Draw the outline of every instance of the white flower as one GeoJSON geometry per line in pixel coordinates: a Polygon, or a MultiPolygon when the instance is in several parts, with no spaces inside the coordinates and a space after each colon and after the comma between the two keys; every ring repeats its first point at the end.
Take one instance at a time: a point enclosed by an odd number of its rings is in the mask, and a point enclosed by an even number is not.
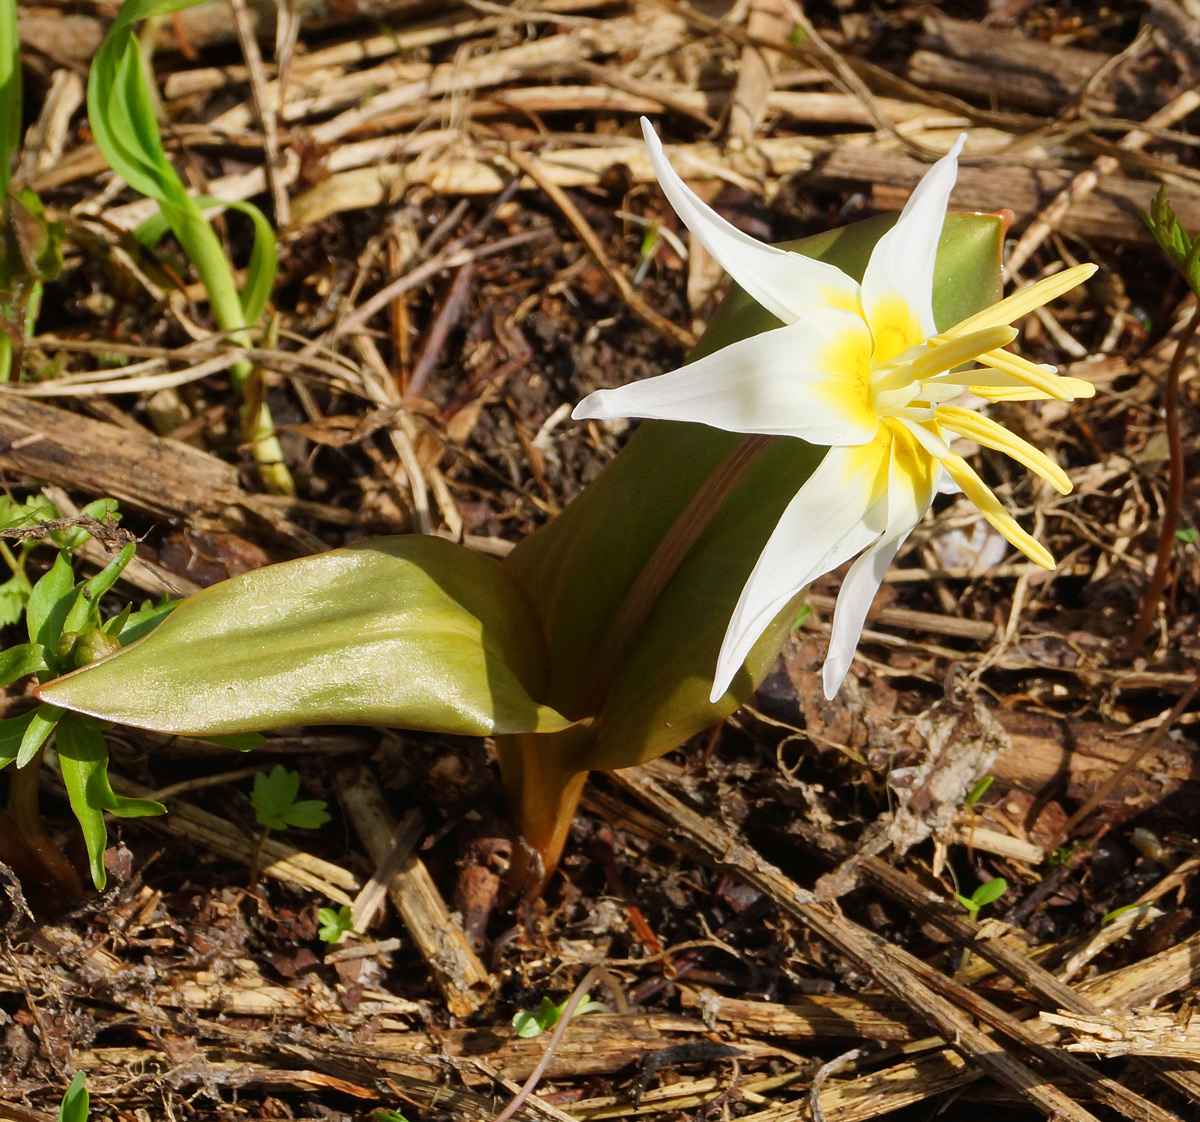
{"type": "Polygon", "coordinates": [[[1072,487],[1067,475],[1044,454],[991,419],[949,402],[968,391],[990,401],[1073,399],[1092,395],[1093,386],[1001,349],[1017,336],[1010,322],[1083,282],[1097,267],[1083,264],[1055,274],[939,333],[931,309],[936,249],[964,138],[921,179],[896,223],[876,244],[860,284],[834,266],[767,245],[739,231],[703,203],[674,171],[647,119],[642,128],[662,190],[693,235],[749,295],[781,321],[783,325],[733,344],[672,372],[620,388],[592,393],[574,409],[575,419],[653,418],[698,422],[728,431],[796,437],[830,449],[781,516],[740,595],[717,660],[712,701],[723,695],[762,631],[802,588],[858,553],[838,596],[822,683],[831,699],[848,671],[870,603],[898,549],[923,516],[946,475],[1009,542],[1046,569],[1055,567],[1051,553],[1018,525],[971,467],[948,447],[956,435],[1002,451],[1066,494],[1072,487]]]}

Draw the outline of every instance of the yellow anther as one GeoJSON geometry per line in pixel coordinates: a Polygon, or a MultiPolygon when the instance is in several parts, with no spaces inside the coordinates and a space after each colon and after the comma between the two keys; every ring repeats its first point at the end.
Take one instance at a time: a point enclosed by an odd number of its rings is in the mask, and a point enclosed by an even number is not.
{"type": "Polygon", "coordinates": [[[965,495],[980,511],[991,525],[1015,547],[1037,564],[1052,571],[1055,567],[1054,558],[1044,546],[1024,530],[1004,509],[997,498],[968,464],[959,456],[952,454],[941,461],[944,468],[965,495]]]}
{"type": "Polygon", "coordinates": [[[1007,455],[1044,479],[1063,495],[1071,492],[1072,484],[1065,471],[1037,448],[1014,434],[992,419],[953,405],[941,405],[936,416],[939,423],[962,436],[1007,455]]]}
{"type": "Polygon", "coordinates": [[[1089,263],[1075,266],[1038,281],[959,323],[943,334],[955,337],[998,324],[1009,324],[1033,310],[1049,302],[1085,281],[1097,271],[1098,265],[1089,263]]]}

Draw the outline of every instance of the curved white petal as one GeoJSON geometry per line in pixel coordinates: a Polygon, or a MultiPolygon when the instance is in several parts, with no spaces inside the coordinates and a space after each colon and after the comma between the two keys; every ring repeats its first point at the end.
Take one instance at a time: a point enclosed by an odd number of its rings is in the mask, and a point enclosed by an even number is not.
{"type": "Polygon", "coordinates": [[[710,700],[715,702],[727,689],[762,632],[802,588],[868,546],[886,527],[886,485],[887,441],[877,439],[867,446],[831,449],[782,514],[743,589],[728,626],[718,659],[710,700]]]}
{"type": "Polygon", "coordinates": [[[868,611],[890,565],[907,534],[881,538],[861,555],[851,567],[841,585],[835,607],[827,656],[822,668],[823,693],[828,701],[834,698],[852,663],[868,611]]]}
{"type": "Polygon", "coordinates": [[[703,245],[735,282],[757,302],[787,325],[810,311],[830,306],[853,309],[858,307],[858,284],[835,266],[760,242],[729,223],[699,199],[672,167],[649,120],[643,116],[641,123],[651,162],[663,191],[676,212],[695,238],[703,245]]]}
{"type": "Polygon", "coordinates": [[[828,308],[825,313],[736,342],[677,370],[614,389],[594,392],[576,406],[571,416],[578,419],[648,418],[696,422],[727,431],[795,436],[821,445],[862,444],[873,439],[879,424],[871,403],[870,378],[871,338],[859,315],[828,308]]]}
{"type": "Polygon", "coordinates": [[[963,133],[948,154],[933,165],[914,190],[895,225],[876,244],[864,274],[861,291],[863,313],[875,333],[876,361],[886,360],[922,339],[937,334],[932,311],[932,286],[937,248],[949,197],[957,176],[957,158],[965,140],[963,133]]]}

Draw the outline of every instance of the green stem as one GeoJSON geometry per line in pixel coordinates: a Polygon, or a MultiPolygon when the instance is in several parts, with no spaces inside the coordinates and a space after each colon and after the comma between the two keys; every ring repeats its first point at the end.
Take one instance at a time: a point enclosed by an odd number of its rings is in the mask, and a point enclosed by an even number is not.
{"type": "MultiPolygon", "coordinates": [[[[240,297],[223,247],[215,232],[193,201],[188,212],[176,228],[176,233],[206,292],[218,326],[236,346],[249,347],[252,343],[240,297]]],[[[243,436],[250,444],[264,486],[272,493],[294,495],[296,490],[276,435],[272,415],[261,393],[252,393],[250,401],[245,400],[247,387],[252,387],[258,373],[252,363],[243,360],[230,368],[234,387],[243,397],[242,416],[243,436]]]]}

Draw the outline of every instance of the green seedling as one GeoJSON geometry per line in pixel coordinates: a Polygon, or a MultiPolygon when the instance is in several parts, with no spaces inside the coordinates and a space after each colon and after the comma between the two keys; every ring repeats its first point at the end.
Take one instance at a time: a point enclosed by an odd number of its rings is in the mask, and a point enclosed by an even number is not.
{"type": "Polygon", "coordinates": [[[371,1116],[374,1122],[408,1122],[408,1119],[401,1113],[390,1109],[380,1108],[373,1112],[371,1116]]]}
{"type": "MultiPolygon", "coordinates": [[[[146,603],[137,612],[128,604],[116,614],[102,618],[99,605],[134,555],[134,543],[129,542],[103,570],[86,580],[76,581],[72,554],[92,536],[83,525],[64,525],[51,506],[34,500],[13,506],[23,524],[39,513],[55,516],[43,525],[45,543],[58,546],[52,566],[24,593],[27,551],[39,542],[36,525],[17,527],[33,532],[24,540],[9,583],[10,599],[24,600],[27,642],[0,652],[0,688],[32,674],[43,684],[115,652],[152,629],[175,605],[146,603]]],[[[108,840],[104,816],[137,817],[162,813],[165,808],[155,801],[118,796],[112,789],[107,775],[108,753],[102,722],[82,713],[69,713],[54,705],[42,703],[28,713],[0,721],[0,767],[13,765],[9,799],[10,809],[23,843],[35,853],[50,877],[75,896],[81,891],[73,868],[44,831],[38,808],[37,771],[53,735],[61,777],[86,845],[93,883],[103,889],[106,879],[102,856],[108,840]]],[[[117,510],[113,499],[100,499],[85,507],[80,522],[115,525],[117,510]]]]}
{"type": "MultiPolygon", "coordinates": [[[[549,1030],[559,1023],[570,999],[558,1004],[548,997],[543,996],[540,1007],[534,1011],[519,1011],[512,1017],[512,1025],[518,1036],[522,1038],[536,1037],[549,1030]]],[[[571,1020],[589,1012],[610,1012],[609,1006],[585,997],[575,1009],[571,1020]]]]}
{"type": "Polygon", "coordinates": [[[328,907],[319,909],[317,915],[320,926],[318,933],[320,940],[329,944],[336,944],[341,941],[344,936],[354,933],[352,910],[349,905],[342,905],[336,910],[328,907]]]}
{"type": "Polygon", "coordinates": [[[1200,531],[1194,528],[1189,528],[1175,529],[1175,539],[1180,543],[1184,545],[1191,545],[1196,543],[1200,538],[1200,531]]]}
{"type": "Polygon", "coordinates": [[[250,880],[252,885],[256,881],[262,849],[270,832],[295,827],[315,830],[330,820],[324,800],[297,800],[300,786],[300,774],[277,764],[270,772],[256,773],[250,799],[258,823],[262,829],[252,860],[250,880]]]}
{"type": "MultiPolygon", "coordinates": [[[[977,922],[982,909],[999,899],[1008,889],[1006,878],[998,877],[979,885],[969,897],[954,892],[954,897],[966,911],[971,922],[977,922]]],[[[964,973],[971,957],[970,947],[964,947],[961,953],[958,971],[960,976],[964,973]]]]}
{"type": "MultiPolygon", "coordinates": [[[[262,213],[248,203],[231,204],[252,220],[253,240],[244,284],[239,292],[234,272],[216,232],[203,213],[215,200],[192,198],[167,156],[158,125],[155,104],[135,29],[139,22],[192,7],[201,0],[125,0],[93,62],[88,83],[88,117],[98,147],[111,167],[135,190],[159,203],[161,214],[137,231],[141,242],[153,246],[169,228],[197,272],[220,330],[237,346],[250,346],[250,331],[262,317],[273,288],[277,265],[277,248],[274,232],[262,213]]],[[[261,376],[249,361],[239,361],[231,367],[232,380],[243,398],[243,432],[253,451],[265,487],[279,493],[294,494],[294,485],[284,462],[269,410],[262,396],[261,376]]]]}
{"type": "Polygon", "coordinates": [[[994,777],[990,775],[986,775],[977,782],[968,794],[965,801],[965,805],[972,812],[978,803],[990,788],[994,781],[994,777]]]}
{"type": "Polygon", "coordinates": [[[83,1072],[77,1072],[73,1078],[61,1101],[58,1118],[60,1122],[87,1122],[89,1113],[89,1097],[83,1072]]]}
{"type": "Polygon", "coordinates": [[[955,892],[955,899],[963,906],[972,922],[976,922],[982,909],[999,899],[1006,892],[1008,887],[1006,879],[1002,877],[997,877],[978,886],[969,898],[955,892]]]}

